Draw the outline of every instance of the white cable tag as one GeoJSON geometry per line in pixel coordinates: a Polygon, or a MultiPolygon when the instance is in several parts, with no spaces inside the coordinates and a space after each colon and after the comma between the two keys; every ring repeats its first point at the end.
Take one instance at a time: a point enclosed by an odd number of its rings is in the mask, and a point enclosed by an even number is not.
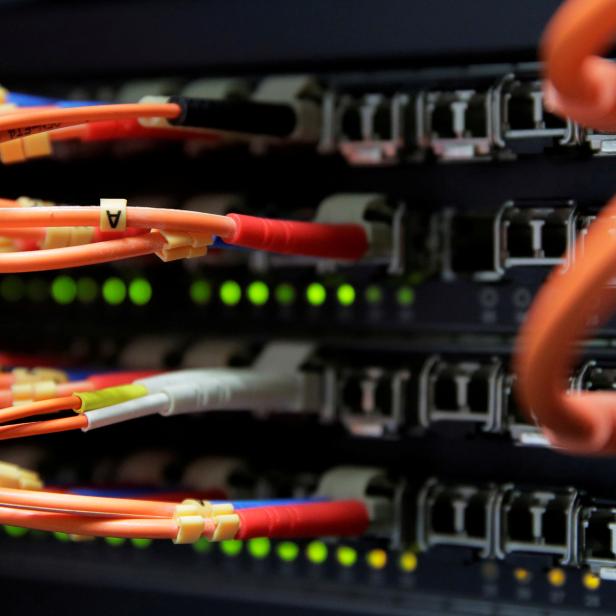
{"type": "Polygon", "coordinates": [[[112,199],[100,198],[100,211],[99,226],[101,231],[122,231],[126,230],[127,222],[127,215],[126,211],[127,199],[112,199]]]}

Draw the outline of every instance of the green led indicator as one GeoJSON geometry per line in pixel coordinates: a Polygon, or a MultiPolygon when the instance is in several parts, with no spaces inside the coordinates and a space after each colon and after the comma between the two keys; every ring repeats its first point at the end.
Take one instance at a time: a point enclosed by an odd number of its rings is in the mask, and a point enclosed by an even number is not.
{"type": "Polygon", "coordinates": [[[269,296],[269,290],[268,285],[261,281],[254,281],[248,286],[247,291],[247,296],[250,302],[254,305],[258,306],[262,306],[268,302],[269,296]]]}
{"type": "Polygon", "coordinates": [[[314,564],[321,564],[325,562],[328,556],[328,548],[323,542],[319,541],[312,541],[307,545],[306,550],[306,555],[309,561],[314,564]]]}
{"type": "Polygon", "coordinates": [[[208,539],[204,537],[200,537],[196,542],[192,544],[195,551],[199,553],[207,553],[211,551],[212,547],[212,543],[208,539]]]}
{"type": "Polygon", "coordinates": [[[22,527],[10,525],[4,525],[4,529],[7,535],[14,538],[18,538],[22,537],[28,533],[30,529],[22,527]]]}
{"type": "Polygon", "coordinates": [[[24,282],[19,276],[5,276],[0,283],[0,294],[4,300],[11,302],[18,302],[23,298],[24,292],[24,282]]]}
{"type": "Polygon", "coordinates": [[[241,301],[242,291],[240,286],[237,282],[229,280],[222,283],[219,290],[220,300],[227,306],[235,306],[241,301]]]}
{"type": "Polygon", "coordinates": [[[48,286],[46,281],[42,279],[38,278],[34,278],[29,280],[27,284],[27,295],[30,300],[36,303],[40,303],[44,301],[47,297],[48,291],[48,286]]]}
{"type": "Polygon", "coordinates": [[[126,299],[126,285],[120,278],[112,277],[105,281],[102,288],[102,292],[105,302],[111,305],[119,305],[126,299]]]}
{"type": "Polygon", "coordinates": [[[114,547],[118,547],[122,545],[126,542],[126,538],[116,537],[105,537],[104,540],[107,544],[114,547]]]}
{"type": "Polygon", "coordinates": [[[77,297],[80,302],[86,304],[91,303],[98,297],[98,284],[93,278],[87,277],[82,277],[77,280],[77,297]]]}
{"type": "Polygon", "coordinates": [[[135,278],[130,282],[128,291],[129,297],[132,303],[139,306],[146,305],[150,300],[152,296],[152,287],[148,280],[141,278],[135,278]]]}
{"type": "Polygon", "coordinates": [[[51,286],[51,295],[55,302],[62,305],[67,305],[71,303],[75,300],[77,293],[77,286],[75,281],[72,277],[65,275],[60,275],[53,280],[51,286]]]}
{"type": "Polygon", "coordinates": [[[210,301],[212,292],[210,283],[205,280],[195,280],[190,286],[189,292],[191,299],[195,304],[202,305],[206,304],[210,301]]]}
{"type": "Polygon", "coordinates": [[[371,285],[366,288],[365,293],[365,298],[368,304],[378,304],[382,302],[383,298],[383,294],[382,290],[379,286],[375,285],[371,285]]]}
{"type": "Polygon", "coordinates": [[[225,556],[235,557],[241,552],[243,545],[242,541],[236,540],[226,540],[219,543],[220,549],[225,556]]]}
{"type": "Polygon", "coordinates": [[[357,561],[357,551],[353,548],[349,546],[341,546],[337,548],[336,555],[339,564],[345,567],[352,567],[357,561]]]}
{"type": "Polygon", "coordinates": [[[252,556],[257,559],[262,559],[266,558],[269,554],[271,550],[271,545],[269,539],[265,538],[253,538],[248,543],[248,550],[251,555],[252,556]]]}
{"type": "Polygon", "coordinates": [[[57,531],[52,533],[55,539],[62,542],[69,542],[70,540],[70,536],[66,533],[57,531]]]}
{"type": "Polygon", "coordinates": [[[282,283],[276,286],[275,293],[276,301],[283,306],[287,306],[291,305],[295,301],[296,293],[294,288],[291,284],[287,283],[282,283]]]}
{"type": "Polygon", "coordinates": [[[411,287],[407,286],[403,286],[398,289],[397,294],[397,300],[399,305],[404,306],[409,306],[413,304],[415,297],[414,291],[411,287]]]}
{"type": "Polygon", "coordinates": [[[152,539],[146,538],[131,538],[131,542],[132,546],[138,549],[145,549],[149,547],[152,543],[152,539]]]}
{"type": "Polygon", "coordinates": [[[320,283],[314,282],[309,285],[306,290],[306,298],[308,302],[311,306],[321,306],[325,301],[327,297],[327,292],[324,286],[320,283]]]}
{"type": "Polygon", "coordinates": [[[424,280],[425,276],[423,272],[418,271],[414,271],[416,272],[413,272],[409,275],[408,280],[411,285],[416,285],[421,284],[424,280]]]}
{"type": "Polygon", "coordinates": [[[297,544],[289,541],[285,541],[278,544],[276,548],[277,555],[282,561],[287,562],[292,562],[296,560],[299,554],[299,548],[297,544]]]}
{"type": "Polygon", "coordinates": [[[351,306],[354,302],[356,297],[356,293],[354,287],[349,284],[343,284],[337,288],[337,297],[338,301],[341,305],[346,307],[351,306]]]}

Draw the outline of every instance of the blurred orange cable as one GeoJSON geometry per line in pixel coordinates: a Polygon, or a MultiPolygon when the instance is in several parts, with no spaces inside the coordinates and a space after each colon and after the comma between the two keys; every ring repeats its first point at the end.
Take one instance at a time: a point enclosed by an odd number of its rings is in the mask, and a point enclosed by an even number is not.
{"type": "Polygon", "coordinates": [[[560,115],[569,117],[585,126],[606,131],[616,130],[616,67],[613,62],[598,56],[611,48],[616,30],[616,8],[613,0],[567,0],[558,10],[547,27],[542,42],[542,55],[545,63],[546,87],[546,106],[560,115]]]}
{"type": "Polygon", "coordinates": [[[11,424],[0,426],[0,440],[8,440],[27,437],[66,431],[76,430],[82,428],[87,427],[87,418],[83,415],[77,415],[68,417],[43,421],[31,422],[15,424],[11,424]]]}
{"type": "Polygon", "coordinates": [[[165,243],[164,238],[158,233],[153,232],[145,235],[105,241],[85,245],[73,246],[63,248],[36,250],[32,251],[0,253],[0,272],[10,272],[14,273],[50,270],[96,264],[151,254],[161,249],[165,243]]]}
{"type": "MultiPolygon", "coordinates": [[[[597,327],[607,319],[616,307],[616,289],[607,285],[616,275],[616,198],[611,200],[591,226],[587,234],[578,240],[575,252],[576,259],[565,273],[557,268],[537,295],[518,339],[515,358],[515,368],[518,378],[517,389],[524,409],[530,409],[546,432],[552,443],[578,453],[616,453],[616,394],[608,392],[568,392],[571,367],[580,354],[579,342],[587,332],[592,317],[593,327],[597,327]]],[[[616,67],[611,62],[595,56],[609,47],[616,32],[616,3],[612,0],[568,0],[558,11],[547,28],[543,46],[548,84],[548,102],[555,111],[597,129],[616,129],[616,67]]]]}
{"type": "Polygon", "coordinates": [[[85,123],[112,120],[159,117],[164,118],[176,118],[181,112],[179,105],[171,103],[151,104],[139,104],[118,104],[63,108],[42,108],[27,110],[22,110],[6,115],[0,116],[0,142],[7,141],[33,134],[85,123]]]}
{"type": "MultiPolygon", "coordinates": [[[[51,532],[61,532],[86,536],[135,537],[157,539],[175,539],[178,534],[178,525],[172,517],[157,519],[144,518],[114,519],[99,518],[90,516],[82,516],[71,514],[6,507],[0,506],[0,523],[19,526],[51,532]]],[[[204,522],[204,536],[211,537],[214,531],[215,523],[207,518],[204,522]]]]}
{"type": "Polygon", "coordinates": [[[172,517],[176,509],[176,503],[171,502],[139,499],[87,496],[71,494],[0,487],[0,505],[14,507],[26,507],[32,509],[52,510],[65,512],[66,511],[124,517],[130,516],[137,517],[172,517]]]}
{"type": "Polygon", "coordinates": [[[65,410],[77,410],[82,404],[80,397],[70,395],[65,397],[49,399],[11,407],[0,410],[0,424],[41,414],[47,414],[65,410]]]}

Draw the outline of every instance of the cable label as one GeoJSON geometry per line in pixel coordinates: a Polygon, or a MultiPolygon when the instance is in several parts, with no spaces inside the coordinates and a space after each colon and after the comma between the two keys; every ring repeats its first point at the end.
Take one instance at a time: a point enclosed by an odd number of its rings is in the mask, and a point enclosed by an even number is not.
{"type": "Polygon", "coordinates": [[[122,231],[126,230],[127,222],[127,215],[126,211],[127,199],[108,199],[100,198],[100,215],[99,224],[100,230],[105,232],[114,231],[122,231]]]}

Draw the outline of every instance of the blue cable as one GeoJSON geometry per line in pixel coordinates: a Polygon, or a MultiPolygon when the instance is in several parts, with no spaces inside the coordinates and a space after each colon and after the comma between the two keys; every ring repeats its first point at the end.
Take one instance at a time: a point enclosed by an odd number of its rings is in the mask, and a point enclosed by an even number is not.
{"type": "MultiPolygon", "coordinates": [[[[164,494],[170,490],[168,489],[146,487],[142,488],[80,488],[69,488],[70,493],[83,496],[99,496],[117,498],[123,498],[140,497],[146,495],[164,494]]],[[[329,499],[314,497],[316,498],[283,499],[241,500],[237,501],[219,500],[215,500],[209,501],[215,504],[231,503],[236,510],[264,507],[302,504],[320,502],[324,502],[329,499]]]]}
{"type": "Polygon", "coordinates": [[[64,100],[37,95],[9,91],[6,95],[5,102],[14,104],[20,107],[45,106],[72,107],[76,107],[98,105],[103,103],[96,101],[78,101],[64,100]]]}

